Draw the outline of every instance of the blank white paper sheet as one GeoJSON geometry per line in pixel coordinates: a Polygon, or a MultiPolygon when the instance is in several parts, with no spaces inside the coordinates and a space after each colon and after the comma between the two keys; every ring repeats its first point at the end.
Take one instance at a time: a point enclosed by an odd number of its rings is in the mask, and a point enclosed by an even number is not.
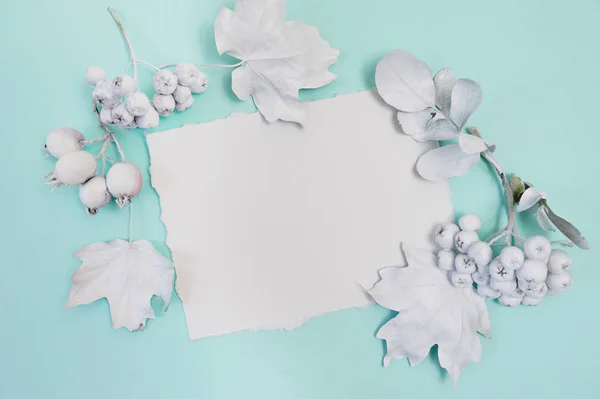
{"type": "Polygon", "coordinates": [[[182,300],[190,338],[194,339],[246,330],[293,329],[312,317],[351,307],[362,307],[372,303],[365,291],[377,281],[379,268],[403,263],[399,243],[405,242],[417,247],[432,248],[431,237],[435,224],[453,219],[448,182],[426,182],[415,174],[414,165],[419,156],[434,145],[418,143],[400,132],[393,110],[382,102],[373,90],[311,102],[308,123],[304,128],[287,122],[266,123],[259,113],[231,115],[227,118],[147,135],[151,161],[151,180],[160,198],[162,218],[167,230],[167,240],[177,272],[177,291],[182,300]]]}

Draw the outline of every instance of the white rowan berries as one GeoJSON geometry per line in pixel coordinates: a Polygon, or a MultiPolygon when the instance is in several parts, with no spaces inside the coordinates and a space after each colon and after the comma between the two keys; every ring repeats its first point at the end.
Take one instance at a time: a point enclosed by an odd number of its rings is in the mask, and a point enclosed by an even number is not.
{"type": "Polygon", "coordinates": [[[480,240],[476,232],[472,231],[462,231],[457,233],[455,237],[454,244],[457,250],[463,253],[468,253],[469,250],[472,244],[480,240]]]}
{"type": "Polygon", "coordinates": [[[144,129],[150,129],[158,126],[159,122],[159,115],[155,108],[151,106],[145,114],[141,116],[137,116],[136,119],[137,126],[144,129]]]}
{"type": "Polygon", "coordinates": [[[451,272],[450,273],[450,278],[452,285],[458,288],[467,288],[472,286],[473,280],[470,274],[461,273],[455,270],[451,272]]]}
{"type": "Polygon", "coordinates": [[[96,160],[93,155],[85,151],[75,151],[63,155],[57,162],[55,166],[55,171],[45,176],[50,179],[46,184],[49,185],[53,185],[57,187],[63,185],[72,186],[82,184],[95,175],[97,168],[96,160]]]}
{"type": "Polygon", "coordinates": [[[148,98],[145,94],[140,92],[136,92],[127,97],[125,104],[127,109],[131,115],[136,116],[141,116],[146,114],[151,106],[148,98]]]}
{"type": "Polygon", "coordinates": [[[542,236],[533,236],[526,239],[523,245],[525,254],[528,259],[534,260],[541,261],[545,263],[548,259],[550,255],[552,250],[551,245],[548,239],[542,236]]]}
{"type": "Polygon", "coordinates": [[[95,176],[80,186],[79,195],[81,201],[86,207],[87,214],[95,215],[98,209],[104,206],[109,202],[111,197],[106,184],[106,179],[102,176],[95,176]]]}
{"type": "Polygon", "coordinates": [[[186,102],[182,103],[176,103],[176,107],[175,108],[178,112],[182,112],[186,110],[192,106],[194,102],[194,98],[192,97],[190,97],[186,102]]]}
{"type": "Polygon", "coordinates": [[[165,69],[157,71],[154,75],[152,82],[153,86],[157,93],[165,95],[172,94],[176,89],[178,84],[178,80],[176,75],[169,71],[165,69]]]}
{"type": "Polygon", "coordinates": [[[477,215],[473,214],[467,214],[459,218],[459,219],[458,223],[461,230],[466,231],[476,231],[480,229],[481,227],[481,222],[477,215]]]}
{"type": "Polygon", "coordinates": [[[547,276],[546,283],[548,288],[554,292],[561,292],[566,290],[572,286],[573,280],[572,276],[570,272],[565,270],[561,273],[557,274],[552,273],[547,276]]]}
{"type": "Polygon", "coordinates": [[[137,85],[134,79],[128,75],[119,75],[113,79],[111,86],[114,94],[118,97],[127,97],[134,93],[137,87],[137,85]]]}
{"type": "Polygon", "coordinates": [[[515,270],[519,269],[523,265],[525,258],[525,256],[522,250],[518,248],[513,246],[508,246],[510,247],[506,247],[500,252],[499,259],[503,266],[508,269],[515,270]]]}
{"type": "Polygon", "coordinates": [[[140,192],[142,187],[142,176],[138,167],[132,163],[126,162],[120,162],[114,164],[108,171],[106,178],[107,187],[110,193],[114,196],[119,207],[122,207],[140,192]]]}
{"type": "Polygon", "coordinates": [[[153,97],[152,101],[155,108],[160,116],[168,116],[174,111],[176,104],[174,97],[170,94],[166,95],[161,95],[163,94],[156,93],[153,97]]]}
{"type": "Polygon", "coordinates": [[[474,273],[477,269],[475,262],[466,254],[461,253],[461,254],[456,255],[455,260],[455,267],[458,272],[468,274],[474,273]]]}
{"type": "Polygon", "coordinates": [[[481,241],[477,241],[470,245],[468,252],[468,256],[478,265],[485,265],[489,264],[493,257],[492,250],[489,244],[485,242],[481,241]]]}
{"type": "Polygon", "coordinates": [[[196,80],[193,84],[189,86],[191,91],[191,92],[196,94],[204,92],[207,88],[208,84],[208,80],[207,76],[203,73],[199,72],[198,78],[196,80]]]}
{"type": "Polygon", "coordinates": [[[184,86],[178,85],[176,89],[173,93],[173,96],[176,102],[176,103],[180,104],[184,103],[188,101],[188,99],[192,98],[192,94],[190,88],[184,86]]]}
{"type": "Polygon", "coordinates": [[[434,236],[436,242],[441,248],[446,249],[452,249],[454,244],[454,240],[456,235],[460,230],[458,226],[452,223],[445,223],[438,226],[435,231],[434,236]]]}
{"type": "MultiPolygon", "coordinates": [[[[185,63],[180,63],[176,65],[175,72],[179,85],[184,86],[190,86],[197,82],[200,73],[196,66],[190,63],[184,62],[185,63]]],[[[177,101],[180,102],[185,102],[183,101],[177,101]]]]}
{"type": "Polygon", "coordinates": [[[86,71],[86,82],[94,87],[99,81],[107,79],[106,78],[106,74],[105,70],[99,67],[95,66],[89,66],[86,71]]]}
{"type": "Polygon", "coordinates": [[[44,147],[50,155],[59,158],[68,153],[78,151],[83,148],[83,142],[85,139],[82,133],[75,129],[70,127],[60,127],[51,131],[46,138],[46,142],[44,147]]]}
{"type": "Polygon", "coordinates": [[[128,110],[124,102],[119,104],[112,108],[112,117],[114,122],[119,128],[128,130],[135,127],[135,117],[128,110]]]}
{"type": "Polygon", "coordinates": [[[116,96],[114,94],[111,87],[111,83],[104,80],[97,82],[97,83],[92,92],[93,100],[95,101],[103,107],[112,107],[119,102],[119,98],[116,96]]]}
{"type": "Polygon", "coordinates": [[[447,249],[443,249],[438,252],[438,267],[443,270],[453,270],[454,268],[455,255],[453,251],[447,249]]]}
{"type": "Polygon", "coordinates": [[[570,269],[572,262],[570,256],[564,251],[556,249],[551,252],[548,262],[548,268],[549,272],[554,274],[558,274],[570,269]]]}

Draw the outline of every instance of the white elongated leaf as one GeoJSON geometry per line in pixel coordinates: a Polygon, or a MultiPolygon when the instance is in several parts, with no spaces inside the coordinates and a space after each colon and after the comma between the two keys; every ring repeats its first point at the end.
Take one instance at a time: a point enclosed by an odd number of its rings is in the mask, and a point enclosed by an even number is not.
{"type": "Polygon", "coordinates": [[[401,111],[408,112],[417,112],[434,106],[435,100],[435,88],[431,72],[429,68],[425,63],[406,51],[398,49],[393,51],[382,58],[377,65],[375,77],[377,90],[380,95],[388,104],[401,111]]]}
{"type": "Polygon", "coordinates": [[[451,102],[450,117],[459,128],[460,131],[465,125],[468,119],[481,103],[482,99],[482,90],[478,83],[469,79],[461,79],[463,78],[457,80],[453,88],[451,98],[451,102]]]}
{"type": "Polygon", "coordinates": [[[138,240],[131,243],[118,239],[108,243],[100,242],[89,245],[75,252],[74,256],[82,261],[82,265],[76,270],[71,279],[72,283],[67,308],[84,304],[88,304],[106,296],[109,303],[114,328],[125,327],[131,331],[142,330],[147,320],[155,317],[150,301],[153,295],[159,296],[167,307],[171,297],[174,275],[174,268],[172,262],[160,254],[148,240],[138,240]]]}
{"type": "Polygon", "coordinates": [[[397,316],[382,327],[377,334],[378,338],[386,340],[387,352],[384,358],[384,365],[387,366],[391,360],[407,358],[412,366],[416,366],[424,360],[432,346],[438,345],[439,364],[449,372],[455,384],[461,372],[469,362],[479,362],[481,354],[481,347],[477,331],[490,338],[490,323],[484,299],[478,295],[473,288],[456,288],[450,283],[447,273],[437,267],[437,257],[430,252],[403,245],[402,247],[408,262],[408,266],[385,268],[380,271],[381,280],[368,292],[379,305],[399,312],[397,316]]]}
{"type": "Polygon", "coordinates": [[[546,211],[548,216],[552,223],[556,226],[559,231],[563,234],[577,246],[583,249],[589,249],[589,244],[587,240],[583,237],[578,229],[572,224],[570,222],[554,213],[550,207],[546,203],[545,205],[546,211]]]}
{"type": "Polygon", "coordinates": [[[401,126],[404,133],[410,135],[422,133],[426,132],[430,123],[442,117],[435,108],[426,108],[425,110],[414,112],[407,112],[399,111],[397,114],[398,121],[401,126]]]}
{"type": "Polygon", "coordinates": [[[463,152],[458,144],[452,144],[431,150],[421,156],[418,160],[416,165],[417,171],[423,178],[434,181],[456,176],[460,176],[465,174],[479,161],[480,157],[479,153],[473,154],[467,154],[463,152]]]}
{"type": "Polygon", "coordinates": [[[552,223],[548,217],[547,212],[544,206],[543,205],[539,205],[537,210],[536,213],[536,219],[540,227],[545,230],[553,232],[557,230],[555,228],[552,224],[552,223]]]}
{"type": "Polygon", "coordinates": [[[546,198],[546,193],[538,190],[534,187],[530,187],[525,190],[520,199],[519,203],[517,207],[517,212],[521,212],[531,208],[541,200],[546,198]]]}
{"type": "Polygon", "coordinates": [[[439,113],[437,118],[429,123],[427,127],[426,131],[412,135],[412,138],[418,142],[422,142],[436,140],[446,140],[454,138],[458,135],[458,131],[451,122],[439,113]]]}
{"type": "Polygon", "coordinates": [[[444,114],[448,115],[450,111],[451,107],[451,97],[454,86],[457,80],[451,70],[446,67],[438,72],[434,78],[434,83],[436,92],[435,101],[436,105],[444,114]]]}
{"type": "Polygon", "coordinates": [[[479,154],[487,150],[487,146],[485,142],[482,138],[472,135],[468,134],[460,133],[459,138],[459,144],[460,148],[464,153],[469,154],[479,154]]]}
{"type": "Polygon", "coordinates": [[[321,38],[317,29],[300,21],[285,21],[285,0],[237,0],[233,11],[223,7],[216,18],[214,27],[216,44],[219,54],[227,53],[243,61],[243,65],[232,72],[232,89],[241,100],[246,100],[251,94],[258,109],[268,122],[272,122],[279,119],[303,124],[306,117],[306,107],[299,99],[298,90],[304,88],[318,88],[331,82],[337,77],[327,69],[338,60],[339,51],[331,47],[328,42],[321,38]]]}

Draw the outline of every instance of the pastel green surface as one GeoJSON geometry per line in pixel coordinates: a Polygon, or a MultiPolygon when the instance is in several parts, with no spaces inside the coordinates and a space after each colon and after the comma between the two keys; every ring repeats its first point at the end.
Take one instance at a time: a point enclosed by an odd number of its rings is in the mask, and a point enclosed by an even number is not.
{"type": "MultiPolygon", "coordinates": [[[[51,194],[41,178],[54,164],[39,151],[48,130],[68,124],[95,138],[101,133],[91,112],[90,89],[83,83],[86,65],[101,65],[112,76],[124,72],[129,59],[119,33],[105,8],[111,4],[122,18],[140,58],[158,64],[184,61],[232,63],[231,59],[216,55],[211,24],[221,5],[232,6],[233,0],[183,0],[45,1],[20,0],[0,3],[1,104],[0,163],[2,174],[0,260],[0,398],[118,399],[123,398],[471,398],[531,398],[596,397],[600,352],[596,340],[600,317],[597,307],[600,270],[595,252],[573,251],[575,284],[571,291],[545,300],[543,307],[510,309],[488,303],[494,340],[482,339],[482,361],[466,367],[456,389],[437,363],[435,353],[413,370],[403,359],[384,369],[381,364],[385,346],[373,334],[392,314],[379,307],[338,312],[312,320],[293,332],[241,333],[189,342],[181,302],[175,297],[170,308],[140,333],[112,330],[106,300],[66,311],[70,277],[80,263],[70,253],[89,243],[128,236],[128,214],[112,205],[93,218],[84,214],[75,188],[63,188],[51,194]]],[[[595,249],[600,247],[598,193],[600,135],[596,121],[600,55],[598,48],[600,5],[596,0],[564,1],[481,1],[289,0],[287,16],[317,26],[323,37],[342,52],[333,69],[339,80],[324,88],[302,94],[306,100],[374,87],[375,62],[394,48],[404,48],[427,62],[435,70],[449,66],[460,76],[476,79],[483,87],[484,102],[471,120],[488,140],[498,145],[497,155],[507,171],[515,171],[547,193],[552,207],[579,226],[595,249]]],[[[466,177],[451,180],[456,213],[475,212],[482,216],[487,233],[502,225],[500,189],[493,174],[482,162],[466,177]]],[[[135,205],[135,237],[150,240],[167,255],[158,199],[149,183],[147,150],[142,132],[122,133],[128,157],[144,169],[145,186],[135,205]]],[[[191,110],[162,122],[161,130],[226,116],[232,112],[254,110],[253,104],[239,102],[230,90],[229,70],[207,70],[212,83],[191,110]]],[[[525,234],[538,232],[527,215],[525,234]]],[[[147,88],[151,72],[144,69],[141,78],[147,88]]]]}

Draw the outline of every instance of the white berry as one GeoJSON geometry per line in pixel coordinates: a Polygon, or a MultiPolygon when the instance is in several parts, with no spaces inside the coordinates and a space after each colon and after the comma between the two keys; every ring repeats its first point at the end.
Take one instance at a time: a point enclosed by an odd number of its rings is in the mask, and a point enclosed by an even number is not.
{"type": "Polygon", "coordinates": [[[489,285],[491,276],[490,275],[485,273],[479,270],[471,274],[474,281],[475,282],[479,285],[489,285]]]}
{"type": "Polygon", "coordinates": [[[523,265],[525,258],[523,251],[519,248],[514,246],[510,246],[504,248],[500,253],[499,258],[502,265],[508,269],[515,270],[519,269],[523,265]]]}
{"type": "Polygon", "coordinates": [[[76,151],[65,154],[57,161],[54,172],[47,175],[47,177],[51,180],[46,184],[58,186],[64,185],[71,186],[82,184],[95,175],[97,168],[96,160],[93,155],[85,151],[76,151]]]}
{"type": "Polygon", "coordinates": [[[71,152],[80,151],[83,147],[83,142],[85,139],[82,133],[75,129],[70,127],[60,127],[51,131],[46,138],[45,148],[49,154],[57,158],[59,158],[71,152]]]}
{"type": "Polygon", "coordinates": [[[518,285],[519,289],[528,294],[538,292],[540,291],[545,283],[541,283],[530,281],[522,280],[518,280],[518,285]]]}
{"type": "Polygon", "coordinates": [[[159,122],[159,115],[155,108],[151,106],[145,114],[141,116],[136,116],[136,122],[139,127],[145,129],[150,129],[158,126],[159,122]]]}
{"type": "Polygon", "coordinates": [[[445,223],[437,226],[434,235],[435,240],[438,245],[439,246],[444,249],[452,249],[454,244],[454,239],[456,235],[460,230],[458,226],[452,223],[445,223]]]}
{"type": "Polygon", "coordinates": [[[121,75],[114,78],[111,85],[113,93],[118,97],[127,97],[132,94],[133,94],[136,89],[136,83],[134,79],[128,75],[121,75]]]}
{"type": "Polygon", "coordinates": [[[481,227],[481,222],[477,215],[473,214],[467,214],[459,218],[458,224],[462,231],[476,231],[480,229],[481,227]]]}
{"type": "Polygon", "coordinates": [[[486,298],[491,299],[495,299],[501,296],[501,293],[487,285],[478,285],[477,290],[478,294],[483,297],[486,298]]]}
{"type": "Polygon", "coordinates": [[[119,98],[112,93],[111,83],[104,80],[97,82],[97,83],[92,92],[93,99],[99,104],[103,107],[112,107],[119,102],[119,98]]]}
{"type": "Polygon", "coordinates": [[[184,86],[178,85],[176,89],[173,94],[174,100],[175,98],[176,103],[184,103],[188,101],[192,96],[192,94],[190,88],[184,86]]]}
{"type": "Polygon", "coordinates": [[[572,286],[573,280],[572,276],[570,272],[566,270],[559,274],[549,274],[546,283],[549,289],[555,292],[560,292],[564,291],[572,286]]]}
{"type": "Polygon", "coordinates": [[[125,102],[127,110],[134,116],[141,116],[146,114],[151,106],[148,98],[145,94],[140,92],[137,92],[130,95],[125,102]]]}
{"type": "Polygon", "coordinates": [[[178,83],[177,80],[177,76],[170,71],[164,69],[158,71],[154,74],[152,82],[154,89],[160,94],[167,95],[173,93],[177,87],[178,83]]]}
{"type": "Polygon", "coordinates": [[[178,112],[182,112],[186,110],[192,106],[194,102],[194,98],[192,97],[190,97],[186,102],[182,103],[177,103],[175,108],[178,112]]]}
{"type": "Polygon", "coordinates": [[[543,283],[546,279],[547,273],[547,268],[545,264],[540,261],[535,260],[527,259],[524,263],[522,267],[516,271],[516,275],[518,280],[528,283],[532,283],[537,284],[543,283]]]}
{"type": "Polygon", "coordinates": [[[498,258],[495,258],[489,266],[489,270],[491,278],[502,281],[514,280],[515,276],[515,271],[511,269],[506,268],[501,262],[498,258]]]}
{"type": "Polygon", "coordinates": [[[106,74],[105,70],[99,67],[95,66],[89,66],[86,71],[86,82],[91,85],[94,86],[101,80],[105,80],[106,76],[106,74]]]}
{"type": "Polygon", "coordinates": [[[554,274],[558,274],[570,269],[572,262],[570,256],[564,251],[557,249],[551,251],[551,253],[547,264],[549,272],[554,274]]]}
{"type": "Polygon", "coordinates": [[[494,279],[490,279],[490,287],[504,294],[511,294],[515,292],[517,288],[517,284],[516,280],[501,281],[501,280],[494,279]]]}
{"type": "Polygon", "coordinates": [[[204,92],[207,88],[208,83],[208,79],[206,75],[204,73],[200,72],[199,73],[198,77],[196,80],[193,84],[189,86],[192,93],[200,93],[204,92]]]}
{"type": "Polygon", "coordinates": [[[114,117],[113,119],[112,112],[112,108],[107,107],[103,107],[100,112],[100,120],[105,124],[115,124],[114,117]]]}
{"type": "Polygon", "coordinates": [[[110,200],[111,196],[107,188],[106,179],[102,176],[95,176],[80,186],[79,195],[80,199],[85,206],[88,214],[95,215],[98,209],[106,205],[110,200]]]}
{"type": "Polygon", "coordinates": [[[498,298],[498,302],[503,305],[506,306],[511,307],[515,307],[521,304],[522,300],[522,298],[505,295],[503,294],[498,298]]]}
{"type": "Polygon", "coordinates": [[[454,268],[455,255],[453,251],[451,250],[443,249],[438,252],[438,266],[440,269],[447,270],[453,270],[454,268]]]}
{"type": "Polygon", "coordinates": [[[473,282],[472,278],[470,274],[461,273],[455,270],[451,272],[450,273],[450,278],[453,286],[457,287],[458,288],[464,288],[471,287],[473,282]]]}
{"type": "Polygon", "coordinates": [[[489,264],[493,257],[492,250],[489,244],[485,242],[481,241],[475,241],[470,247],[468,251],[468,255],[478,266],[482,265],[481,266],[489,264]]]}
{"type": "Polygon", "coordinates": [[[457,250],[463,253],[467,253],[473,243],[474,243],[480,240],[476,232],[472,231],[459,231],[455,237],[454,244],[457,250]]]}
{"type": "Polygon", "coordinates": [[[132,163],[126,162],[120,162],[114,164],[109,170],[106,177],[107,186],[109,191],[116,199],[116,202],[121,208],[141,191],[142,183],[142,176],[138,167],[132,163]]]}
{"type": "Polygon", "coordinates": [[[550,255],[552,250],[551,245],[548,239],[542,236],[534,236],[525,240],[524,245],[524,251],[527,258],[533,260],[541,261],[545,263],[548,259],[550,255]]]}
{"type": "Polygon", "coordinates": [[[174,97],[170,94],[166,95],[161,95],[163,94],[156,93],[153,97],[152,101],[155,108],[160,116],[168,116],[174,111],[176,104],[174,97]]]}
{"type": "Polygon", "coordinates": [[[127,109],[125,103],[120,103],[112,108],[112,117],[115,124],[122,129],[126,129],[128,130],[135,127],[135,117],[127,109]]]}
{"type": "Polygon", "coordinates": [[[474,273],[477,269],[475,262],[466,254],[460,254],[456,255],[455,260],[455,267],[458,272],[463,273],[469,274],[474,273]]]}
{"type": "Polygon", "coordinates": [[[541,283],[538,288],[531,290],[530,290],[526,292],[526,296],[536,298],[541,298],[545,296],[548,292],[548,287],[546,283],[541,283]]]}
{"type": "Polygon", "coordinates": [[[533,297],[529,296],[525,296],[522,301],[522,304],[525,306],[537,306],[541,304],[542,302],[542,298],[533,297]]]}
{"type": "Polygon", "coordinates": [[[184,62],[185,63],[180,63],[176,65],[175,72],[179,85],[184,86],[190,86],[196,82],[200,74],[199,70],[197,69],[195,65],[190,63],[184,62]]]}

